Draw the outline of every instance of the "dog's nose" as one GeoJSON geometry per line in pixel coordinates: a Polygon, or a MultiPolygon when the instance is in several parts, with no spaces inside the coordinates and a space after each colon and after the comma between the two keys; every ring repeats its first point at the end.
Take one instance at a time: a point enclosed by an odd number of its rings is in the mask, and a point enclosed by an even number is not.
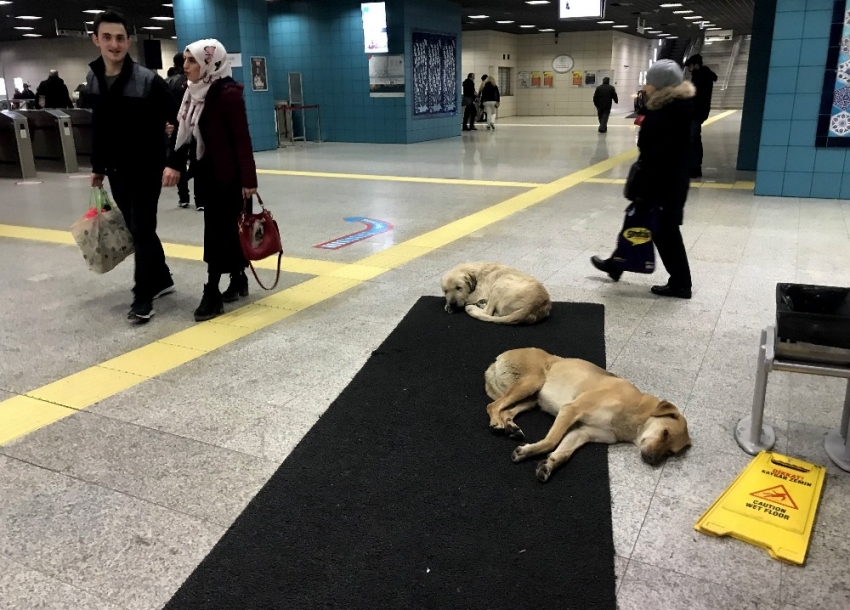
{"type": "Polygon", "coordinates": [[[648,464],[652,466],[656,466],[659,460],[658,457],[648,452],[641,452],[641,456],[643,461],[648,464]]]}

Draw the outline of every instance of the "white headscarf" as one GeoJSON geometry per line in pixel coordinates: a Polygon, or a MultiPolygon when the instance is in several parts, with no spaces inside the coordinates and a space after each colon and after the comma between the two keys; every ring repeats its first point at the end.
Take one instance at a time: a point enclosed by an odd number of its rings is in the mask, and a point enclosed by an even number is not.
{"type": "Polygon", "coordinates": [[[178,133],[175,148],[179,149],[194,136],[196,143],[196,159],[202,159],[205,149],[199,126],[200,118],[204,108],[206,96],[212,84],[220,79],[232,76],[231,63],[227,56],[226,48],[217,39],[205,39],[193,43],[187,46],[186,50],[194,57],[201,67],[200,77],[198,82],[189,82],[178,115],[178,133]]]}

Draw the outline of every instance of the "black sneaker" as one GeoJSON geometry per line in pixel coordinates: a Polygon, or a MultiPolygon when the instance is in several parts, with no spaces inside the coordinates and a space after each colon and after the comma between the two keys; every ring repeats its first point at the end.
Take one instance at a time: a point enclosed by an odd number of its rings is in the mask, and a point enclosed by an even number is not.
{"type": "Polygon", "coordinates": [[[203,205],[199,205],[201,206],[196,206],[197,211],[200,212],[204,212],[204,208],[205,209],[203,205]]]}
{"type": "Polygon", "coordinates": [[[153,308],[151,300],[144,300],[138,299],[133,302],[127,318],[142,324],[146,323],[154,316],[155,312],[153,308]]]}
{"type": "Polygon", "coordinates": [[[620,269],[616,269],[610,259],[602,259],[596,255],[591,258],[591,263],[595,268],[608,274],[611,279],[616,282],[619,280],[623,273],[620,269]]]}
{"type": "Polygon", "coordinates": [[[224,313],[222,296],[217,287],[211,287],[205,283],[203,296],[199,307],[195,310],[194,315],[195,321],[200,322],[210,320],[224,313]]]}
{"type": "Polygon", "coordinates": [[[178,204],[180,208],[186,209],[190,207],[190,202],[188,201],[179,201],[178,204]]]}
{"type": "Polygon", "coordinates": [[[248,279],[245,273],[243,272],[239,274],[231,274],[230,283],[228,287],[222,294],[222,300],[226,303],[231,303],[237,301],[241,298],[246,298],[249,294],[248,283],[248,279]]]}
{"type": "Polygon", "coordinates": [[[169,279],[168,283],[160,289],[155,292],[152,298],[154,300],[167,295],[174,293],[176,289],[173,280],[169,279]]]}

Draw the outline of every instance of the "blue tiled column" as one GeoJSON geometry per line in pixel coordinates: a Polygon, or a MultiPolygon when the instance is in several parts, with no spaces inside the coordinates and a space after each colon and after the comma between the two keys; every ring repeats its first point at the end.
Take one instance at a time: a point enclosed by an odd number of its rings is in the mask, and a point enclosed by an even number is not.
{"type": "Polygon", "coordinates": [[[844,179],[843,174],[848,170],[846,148],[816,148],[815,141],[834,4],[834,0],[776,0],[776,8],[756,176],[756,194],[793,197],[850,198],[850,180],[844,179]]]}
{"type": "MultiPolygon", "coordinates": [[[[460,45],[461,11],[459,4],[445,0],[386,0],[390,54],[404,54],[407,89],[404,98],[372,98],[369,92],[369,55],[365,53],[359,0],[325,0],[316,2],[294,1],[270,4],[271,46],[274,66],[272,74],[278,98],[288,98],[288,72],[301,72],[306,104],[321,105],[323,138],[328,141],[384,143],[408,143],[461,135],[461,116],[413,119],[412,70],[412,32],[416,30],[456,35],[460,45]]],[[[308,114],[307,138],[315,137],[315,118],[308,114]]]]}
{"type": "Polygon", "coordinates": [[[221,41],[229,53],[238,53],[242,55],[243,68],[233,68],[233,78],[245,85],[245,98],[254,151],[269,150],[277,147],[277,140],[274,117],[274,94],[272,87],[268,19],[266,0],[173,0],[176,30],[178,39],[178,49],[182,49],[194,41],[206,38],[215,38],[221,41]],[[269,76],[269,92],[252,92],[250,62],[252,56],[266,57],[269,76]]]}

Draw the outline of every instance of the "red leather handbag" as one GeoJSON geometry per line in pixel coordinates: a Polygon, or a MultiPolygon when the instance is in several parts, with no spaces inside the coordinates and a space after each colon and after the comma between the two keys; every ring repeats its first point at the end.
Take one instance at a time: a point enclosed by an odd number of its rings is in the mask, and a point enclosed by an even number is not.
{"type": "Polygon", "coordinates": [[[272,290],[277,286],[280,276],[281,260],[283,252],[281,238],[278,226],[272,215],[265,207],[261,197],[257,193],[257,199],[261,208],[261,212],[257,214],[248,214],[248,207],[249,200],[243,201],[243,209],[238,228],[240,242],[243,254],[248,261],[257,283],[265,290],[272,290]],[[257,274],[251,261],[262,260],[274,254],[278,253],[277,272],[274,284],[269,287],[264,286],[257,274]]]}

